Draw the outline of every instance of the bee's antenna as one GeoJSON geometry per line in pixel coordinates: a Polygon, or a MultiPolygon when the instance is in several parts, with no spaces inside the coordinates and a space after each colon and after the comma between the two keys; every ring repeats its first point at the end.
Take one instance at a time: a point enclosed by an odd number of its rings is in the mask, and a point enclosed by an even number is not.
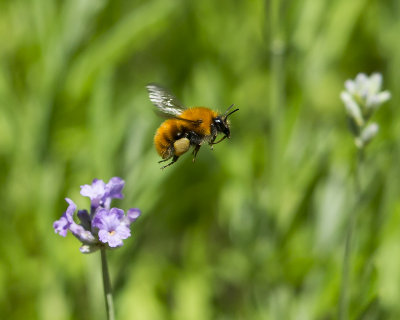
{"type": "Polygon", "coordinates": [[[222,116],[225,121],[228,117],[230,115],[239,110],[238,108],[230,112],[229,111],[234,105],[233,103],[226,111],[223,115],[224,116],[222,116]]]}
{"type": "Polygon", "coordinates": [[[235,105],[233,104],[229,107],[228,108],[225,112],[223,116],[224,116],[228,113],[230,109],[233,109],[231,108],[235,105]]]}

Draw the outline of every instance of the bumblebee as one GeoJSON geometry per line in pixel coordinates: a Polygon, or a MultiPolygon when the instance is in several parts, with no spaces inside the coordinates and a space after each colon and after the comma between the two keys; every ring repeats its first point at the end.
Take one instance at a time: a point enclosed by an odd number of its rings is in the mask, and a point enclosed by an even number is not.
{"type": "Polygon", "coordinates": [[[233,104],[222,114],[206,107],[197,107],[187,108],[182,105],[176,97],[165,89],[155,84],[148,84],[147,88],[151,102],[155,105],[160,113],[168,118],[160,126],[157,130],[154,139],[155,148],[162,159],[159,163],[167,161],[172,158],[171,162],[160,168],[163,169],[171,165],[177,161],[179,157],[188,151],[191,146],[193,146],[193,162],[194,162],[201,146],[207,142],[213,150],[213,145],[218,144],[226,138],[230,138],[230,125],[227,117],[240,109],[235,109],[231,111],[233,104]],[[221,139],[215,141],[219,132],[224,135],[221,139]]]}

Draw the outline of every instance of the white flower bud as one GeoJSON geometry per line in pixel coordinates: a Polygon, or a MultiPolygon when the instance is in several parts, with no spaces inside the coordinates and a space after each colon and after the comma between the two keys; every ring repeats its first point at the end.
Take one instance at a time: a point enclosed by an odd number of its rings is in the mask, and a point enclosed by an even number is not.
{"type": "Polygon", "coordinates": [[[379,130],[379,126],[375,123],[371,123],[361,132],[360,136],[356,138],[355,142],[357,146],[357,147],[361,148],[365,146],[370,142],[372,141],[372,140],[377,134],[379,130]]]}
{"type": "Polygon", "coordinates": [[[374,73],[370,76],[369,81],[367,81],[368,90],[369,94],[374,94],[378,93],[381,89],[382,83],[382,75],[379,73],[374,73]]]}
{"type": "Polygon", "coordinates": [[[352,95],[356,93],[356,86],[354,81],[352,80],[346,80],[344,85],[345,85],[346,90],[351,94],[352,94],[352,95]]]}
{"type": "Polygon", "coordinates": [[[364,120],[359,105],[357,104],[349,93],[345,91],[343,91],[340,96],[345,106],[348,115],[354,120],[357,125],[361,127],[364,123],[364,120]]]}
{"type": "Polygon", "coordinates": [[[369,111],[374,111],[378,109],[384,102],[388,101],[391,97],[391,95],[389,91],[384,91],[377,94],[368,96],[366,102],[366,109],[369,111]]]}

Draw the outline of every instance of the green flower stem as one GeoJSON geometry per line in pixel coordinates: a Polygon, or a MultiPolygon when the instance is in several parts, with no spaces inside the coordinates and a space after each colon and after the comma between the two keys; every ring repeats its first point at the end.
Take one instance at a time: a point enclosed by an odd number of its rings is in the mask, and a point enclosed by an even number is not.
{"type": "Polygon", "coordinates": [[[342,277],[340,296],[339,305],[339,320],[344,320],[348,319],[349,292],[350,282],[350,265],[352,245],[352,240],[357,218],[359,205],[361,200],[362,194],[361,186],[360,181],[360,168],[362,164],[363,160],[364,148],[359,148],[357,153],[357,157],[354,172],[354,178],[355,196],[356,200],[354,210],[350,216],[348,226],[346,237],[345,248],[343,260],[342,277]]]}
{"type": "Polygon", "coordinates": [[[108,268],[107,261],[106,252],[106,248],[101,248],[101,254],[102,272],[103,280],[104,292],[107,317],[108,320],[115,320],[113,301],[112,290],[111,285],[108,268]]]}
{"type": "Polygon", "coordinates": [[[283,129],[285,106],[285,38],[283,21],[284,21],[282,6],[282,1],[278,0],[267,1],[268,26],[270,54],[270,58],[271,78],[269,83],[270,91],[269,116],[271,120],[270,125],[270,133],[268,157],[270,158],[270,178],[273,194],[270,199],[270,205],[277,211],[280,206],[280,196],[283,190],[282,167],[281,169],[283,150],[283,129]]]}

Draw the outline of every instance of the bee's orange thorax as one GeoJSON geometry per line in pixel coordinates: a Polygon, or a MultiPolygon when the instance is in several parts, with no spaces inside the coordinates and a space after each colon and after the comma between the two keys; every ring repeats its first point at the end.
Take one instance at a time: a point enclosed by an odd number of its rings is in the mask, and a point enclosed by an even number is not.
{"type": "Polygon", "coordinates": [[[195,107],[191,108],[188,108],[179,116],[184,119],[197,121],[198,120],[202,120],[201,124],[190,123],[182,123],[183,121],[180,121],[183,125],[190,127],[192,131],[194,131],[200,135],[207,136],[211,134],[211,126],[213,118],[217,117],[218,113],[208,108],[204,107],[195,107]]]}

